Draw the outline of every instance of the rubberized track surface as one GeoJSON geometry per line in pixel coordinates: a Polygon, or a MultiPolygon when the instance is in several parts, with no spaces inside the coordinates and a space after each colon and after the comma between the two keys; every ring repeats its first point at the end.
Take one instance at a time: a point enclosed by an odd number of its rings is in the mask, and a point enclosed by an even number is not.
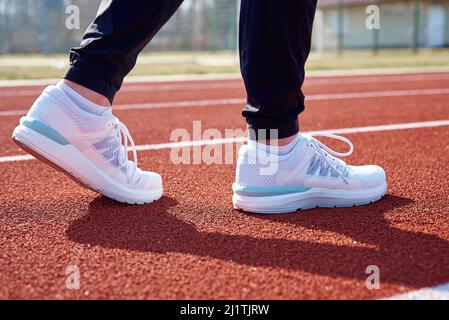
{"type": "MultiPolygon", "coordinates": [[[[0,161],[0,298],[90,298],[245,299],[382,298],[420,288],[449,282],[449,138],[449,125],[434,127],[346,134],[356,146],[355,154],[348,161],[355,164],[376,163],[386,168],[389,184],[388,196],[376,204],[348,209],[315,209],[286,215],[270,216],[239,213],[232,208],[230,187],[234,178],[234,165],[173,165],[170,161],[170,149],[139,152],[140,166],[162,173],[166,191],[161,201],[143,206],[121,205],[80,187],[60,173],[37,161],[0,161]],[[77,264],[81,273],[81,290],[69,290],[65,287],[66,267],[77,264]],[[370,264],[380,267],[381,290],[369,290],[365,287],[366,269],[370,264]]],[[[424,73],[418,74],[310,78],[306,81],[305,92],[311,98],[301,119],[301,129],[305,131],[373,126],[441,120],[449,120],[449,73],[424,73]],[[347,94],[334,100],[331,94],[347,94]]],[[[238,99],[245,98],[241,80],[127,84],[118,97],[116,114],[130,129],[138,145],[170,142],[170,132],[178,127],[192,131],[192,120],[201,120],[203,128],[231,129],[244,128],[238,101],[208,106],[195,106],[195,101],[238,99]],[[175,102],[149,109],[141,106],[161,102],[175,102]],[[176,106],[179,101],[191,101],[190,106],[176,106]],[[139,109],[133,111],[129,104],[139,104],[139,109]]],[[[8,139],[20,116],[11,112],[28,108],[42,87],[0,87],[0,158],[25,154],[8,139]]]]}

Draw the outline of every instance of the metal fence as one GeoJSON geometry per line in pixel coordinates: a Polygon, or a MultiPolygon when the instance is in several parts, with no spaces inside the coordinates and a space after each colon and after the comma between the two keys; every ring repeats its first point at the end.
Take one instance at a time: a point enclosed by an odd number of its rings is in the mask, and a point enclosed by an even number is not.
{"type": "MultiPolygon", "coordinates": [[[[0,0],[0,53],[37,53],[46,54],[63,53],[73,46],[78,45],[85,29],[95,16],[100,0],[0,0]],[[65,9],[70,5],[76,5],[80,11],[80,29],[66,29],[66,21],[69,16],[65,9]]],[[[145,50],[162,51],[209,51],[236,50],[237,42],[238,0],[185,0],[181,7],[145,50]]]]}
{"type": "MultiPolygon", "coordinates": [[[[417,47],[443,47],[449,45],[449,0],[320,0],[315,23],[312,49],[319,51],[329,51],[343,49],[364,49],[417,47]],[[380,15],[380,30],[370,30],[365,27],[366,15],[366,7],[373,3],[379,7],[380,15]]],[[[44,54],[65,53],[73,46],[78,45],[85,29],[94,17],[101,0],[0,0],[0,53],[39,53],[44,54]],[[72,30],[65,27],[68,16],[66,8],[72,4],[79,8],[80,28],[72,30]]],[[[235,51],[237,47],[238,19],[238,5],[241,0],[185,0],[181,7],[145,50],[158,51],[235,51]]]]}
{"type": "Polygon", "coordinates": [[[322,0],[315,18],[314,33],[314,47],[320,51],[343,49],[412,48],[432,48],[449,46],[449,0],[322,0]],[[373,20],[369,18],[378,11],[378,28],[370,28],[366,26],[373,20]]]}

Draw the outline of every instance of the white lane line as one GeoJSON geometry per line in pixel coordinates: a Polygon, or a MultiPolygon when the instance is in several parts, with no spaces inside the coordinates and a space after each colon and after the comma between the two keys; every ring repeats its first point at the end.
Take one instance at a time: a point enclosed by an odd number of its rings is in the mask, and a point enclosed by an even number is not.
{"type": "Polygon", "coordinates": [[[196,84],[173,84],[161,85],[145,84],[141,84],[130,86],[125,86],[121,92],[147,92],[170,91],[203,91],[212,90],[235,89],[244,89],[243,83],[244,82],[241,81],[237,82],[210,83],[196,84]]]}
{"type": "Polygon", "coordinates": [[[439,285],[420,289],[412,291],[402,294],[400,294],[385,298],[385,300],[449,300],[449,283],[439,285]]]}
{"type": "MultiPolygon", "coordinates": [[[[125,79],[125,84],[152,83],[175,83],[199,81],[204,81],[206,82],[224,80],[241,80],[241,76],[240,73],[216,73],[212,74],[205,74],[165,75],[143,76],[130,76],[125,79]]],[[[46,78],[44,79],[7,80],[0,80],[0,88],[19,87],[40,87],[54,84],[61,80],[58,78],[46,78]]],[[[428,68],[424,69],[412,69],[408,70],[400,69],[388,69],[387,74],[406,74],[419,73],[425,75],[438,73],[443,74],[449,72],[449,67],[447,70],[441,69],[433,69],[428,68]]],[[[320,77],[329,76],[336,76],[332,73],[326,74],[328,73],[320,74],[320,77]]],[[[362,75],[369,75],[372,73],[365,73],[362,75]]],[[[308,76],[313,75],[310,71],[308,76]]],[[[354,74],[357,75],[361,74],[360,72],[354,74]]],[[[378,72],[374,74],[380,74],[378,72]]]]}
{"type": "MultiPolygon", "coordinates": [[[[329,85],[354,84],[390,83],[392,82],[396,83],[438,81],[449,81],[449,74],[420,75],[405,75],[374,77],[349,77],[343,76],[339,77],[319,78],[306,78],[304,86],[329,85]]],[[[123,87],[122,92],[135,92],[146,91],[150,92],[163,91],[177,91],[184,90],[189,91],[223,89],[243,89],[244,85],[242,79],[236,79],[232,81],[224,81],[215,83],[211,82],[193,83],[171,84],[136,83],[131,86],[127,85],[123,87]]]]}
{"type": "MultiPolygon", "coordinates": [[[[244,89],[242,81],[237,82],[210,83],[196,84],[169,84],[165,85],[155,84],[137,84],[130,86],[124,86],[120,92],[151,92],[182,91],[195,91],[233,89],[244,89]]],[[[38,96],[42,91],[42,89],[21,89],[17,90],[0,91],[0,97],[38,96]]]]}
{"type": "Polygon", "coordinates": [[[113,110],[133,110],[152,109],[171,108],[194,107],[212,106],[235,105],[242,105],[246,103],[246,99],[240,98],[231,98],[227,99],[215,99],[199,100],[185,101],[163,102],[148,103],[136,104],[126,104],[113,106],[113,110]]]}
{"type": "MultiPolygon", "coordinates": [[[[342,93],[340,93],[309,95],[306,97],[306,101],[343,100],[372,98],[397,97],[408,96],[433,95],[444,95],[449,94],[449,88],[432,88],[428,89],[416,89],[398,90],[376,91],[342,93]]],[[[154,109],[171,108],[194,107],[205,106],[209,107],[242,105],[246,103],[246,99],[240,98],[231,98],[227,99],[216,99],[198,100],[184,101],[162,102],[131,104],[114,105],[114,110],[137,110],[154,109]]],[[[22,109],[20,110],[8,110],[0,111],[0,117],[26,114],[27,110],[22,109]]]]}
{"type": "Polygon", "coordinates": [[[401,83],[410,82],[415,82],[438,81],[449,81],[449,74],[445,74],[438,74],[424,75],[420,74],[406,75],[377,76],[369,76],[351,77],[347,76],[324,78],[315,78],[307,79],[306,77],[305,84],[319,85],[342,84],[367,84],[378,83],[403,82],[401,83]]]}
{"type": "Polygon", "coordinates": [[[308,133],[323,133],[346,134],[359,133],[376,132],[389,131],[411,129],[426,128],[430,127],[449,126],[449,120],[437,120],[435,121],[428,121],[418,122],[404,123],[383,125],[369,126],[358,127],[337,129],[333,129],[314,131],[308,133]]]}
{"type": "MultiPolygon", "coordinates": [[[[148,144],[136,146],[137,151],[148,151],[153,150],[170,149],[190,147],[210,145],[217,145],[233,143],[238,143],[246,141],[246,137],[240,136],[235,137],[225,138],[220,138],[209,140],[204,140],[184,141],[167,143],[157,144],[148,144]]],[[[1,163],[1,157],[0,160],[1,163]]]]}
{"type": "MultiPolygon", "coordinates": [[[[240,98],[232,98],[228,99],[218,99],[198,100],[184,101],[162,102],[132,104],[113,105],[113,110],[136,110],[155,109],[172,108],[193,107],[208,106],[212,107],[228,105],[242,105],[246,103],[246,99],[240,98]]],[[[26,114],[28,110],[23,109],[21,110],[10,110],[0,111],[0,117],[4,116],[21,115],[26,114]]]]}
{"type": "Polygon", "coordinates": [[[20,109],[22,110],[12,110],[0,111],[0,117],[14,116],[17,115],[24,115],[26,114],[28,110],[20,109]]]}
{"type": "Polygon", "coordinates": [[[31,160],[35,159],[33,156],[29,155],[16,155],[14,156],[8,156],[0,157],[0,163],[12,162],[16,162],[21,161],[31,160]]]}
{"type": "MultiPolygon", "coordinates": [[[[437,120],[435,121],[430,121],[406,123],[383,125],[346,128],[321,130],[315,131],[304,132],[305,134],[316,133],[323,133],[346,134],[358,133],[375,132],[398,130],[423,128],[445,126],[449,126],[449,120],[437,120]]],[[[147,144],[135,146],[138,151],[146,151],[153,150],[170,149],[188,147],[210,145],[224,144],[240,142],[245,142],[246,137],[239,136],[237,137],[225,138],[206,140],[201,140],[173,142],[157,144],[147,144]]],[[[4,163],[18,161],[22,161],[34,159],[32,156],[26,155],[18,155],[14,156],[8,156],[0,157],[0,163],[4,163]]]]}
{"type": "MultiPolygon", "coordinates": [[[[351,70],[344,69],[330,70],[308,70],[306,79],[339,78],[348,78],[359,77],[365,79],[372,78],[382,83],[384,77],[396,76],[406,78],[410,76],[433,77],[449,73],[449,66],[441,66],[437,67],[396,68],[351,69],[351,70]]],[[[141,83],[176,83],[194,81],[206,81],[229,80],[241,80],[241,73],[223,73],[201,74],[162,75],[138,76],[128,76],[125,81],[126,84],[141,83]]],[[[43,79],[7,80],[0,80],[0,88],[17,87],[43,86],[57,83],[61,78],[47,78],[43,79]]]]}
{"type": "Polygon", "coordinates": [[[33,96],[37,96],[43,91],[40,89],[27,89],[29,90],[22,89],[18,89],[20,90],[16,90],[4,91],[0,92],[0,97],[14,97],[33,96]]]}
{"type": "Polygon", "coordinates": [[[418,95],[440,95],[449,94],[449,88],[430,88],[428,89],[413,89],[397,90],[375,91],[360,92],[340,93],[324,94],[314,95],[310,95],[305,99],[309,101],[322,100],[330,100],[353,99],[367,98],[388,97],[415,96],[418,95]]]}
{"type": "MultiPolygon", "coordinates": [[[[309,86],[324,85],[359,84],[388,83],[394,82],[395,83],[435,81],[449,81],[449,73],[444,73],[440,74],[408,74],[385,76],[361,76],[357,77],[341,76],[336,76],[324,78],[318,77],[308,77],[305,81],[305,87],[309,86]]],[[[151,83],[137,83],[124,85],[121,92],[144,92],[186,91],[234,89],[243,89],[243,83],[241,79],[237,78],[235,79],[226,79],[220,82],[202,81],[194,83],[169,83],[165,84],[151,83]]],[[[0,91],[0,97],[38,96],[42,90],[37,88],[31,89],[21,89],[0,91]]]]}

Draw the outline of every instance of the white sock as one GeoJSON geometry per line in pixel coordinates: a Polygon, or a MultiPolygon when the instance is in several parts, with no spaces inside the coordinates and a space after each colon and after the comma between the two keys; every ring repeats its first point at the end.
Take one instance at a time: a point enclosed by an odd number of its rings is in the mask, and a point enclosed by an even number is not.
{"type": "Polygon", "coordinates": [[[90,113],[97,115],[101,115],[112,112],[112,107],[108,107],[96,104],[86,98],[67,85],[62,81],[61,81],[55,86],[64,91],[65,94],[79,107],[83,110],[90,113]]]}
{"type": "Polygon", "coordinates": [[[269,145],[252,140],[248,140],[248,145],[250,145],[254,146],[259,149],[262,149],[270,153],[279,155],[283,155],[287,154],[295,147],[297,143],[300,138],[300,133],[298,133],[294,139],[286,145],[281,146],[273,145],[269,145]]]}

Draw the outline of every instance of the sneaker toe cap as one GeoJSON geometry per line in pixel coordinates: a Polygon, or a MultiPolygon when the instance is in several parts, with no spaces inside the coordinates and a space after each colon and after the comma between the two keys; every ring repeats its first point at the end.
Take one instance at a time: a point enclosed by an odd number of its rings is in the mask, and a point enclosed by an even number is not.
{"type": "Polygon", "coordinates": [[[353,167],[353,171],[358,178],[359,181],[361,181],[363,187],[368,188],[377,187],[382,185],[386,183],[386,175],[384,170],[382,167],[375,165],[366,165],[364,166],[353,167]]]}
{"type": "Polygon", "coordinates": [[[149,190],[162,188],[162,177],[158,174],[154,172],[149,171],[146,171],[142,172],[141,182],[143,188],[149,190]]]}

